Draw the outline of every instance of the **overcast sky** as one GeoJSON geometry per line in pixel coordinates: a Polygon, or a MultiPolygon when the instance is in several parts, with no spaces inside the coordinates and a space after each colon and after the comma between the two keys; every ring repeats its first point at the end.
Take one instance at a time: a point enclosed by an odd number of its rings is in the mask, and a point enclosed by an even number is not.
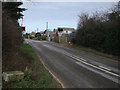
{"type": "MultiPolygon", "coordinates": [[[[91,14],[95,12],[96,11],[100,11],[98,12],[105,11],[106,11],[110,9],[115,3],[111,2],[65,2],[67,3],[63,2],[35,2],[37,3],[33,2],[24,2],[22,6],[20,7],[23,7],[27,9],[23,14],[24,16],[23,25],[26,26],[26,30],[27,32],[31,32],[37,30],[38,27],[38,31],[44,31],[46,28],[46,22],[48,22],[49,29],[53,30],[54,28],[61,27],[66,27],[75,28],[76,30],[78,21],[79,20],[78,15],[79,15],[84,12],[88,12],[86,13],[91,14]]],[[[20,20],[19,19],[20,25],[22,20],[20,20]]]]}

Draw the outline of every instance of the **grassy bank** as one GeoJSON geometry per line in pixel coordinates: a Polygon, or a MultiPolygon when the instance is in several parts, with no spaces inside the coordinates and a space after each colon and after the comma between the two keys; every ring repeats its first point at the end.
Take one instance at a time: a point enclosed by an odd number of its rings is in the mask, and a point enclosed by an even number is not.
{"type": "Polygon", "coordinates": [[[7,83],[3,81],[3,88],[58,88],[62,86],[51,76],[51,75],[44,67],[40,61],[36,54],[32,48],[29,44],[22,44],[21,47],[20,53],[21,51],[22,57],[23,55],[25,59],[24,60],[20,60],[24,63],[29,63],[25,65],[27,66],[23,68],[25,68],[24,70],[25,76],[22,80],[18,81],[12,82],[7,83]]]}
{"type": "Polygon", "coordinates": [[[120,61],[120,58],[117,56],[113,56],[115,55],[108,54],[101,52],[95,50],[90,48],[85,47],[72,44],[71,45],[67,43],[59,43],[61,44],[69,47],[72,48],[79,50],[80,50],[91,53],[102,56],[108,58],[115,60],[120,61]]]}

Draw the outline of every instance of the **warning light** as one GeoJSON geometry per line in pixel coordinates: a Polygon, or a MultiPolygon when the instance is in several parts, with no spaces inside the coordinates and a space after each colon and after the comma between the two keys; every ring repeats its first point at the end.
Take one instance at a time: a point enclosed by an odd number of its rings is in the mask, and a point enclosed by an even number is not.
{"type": "Polygon", "coordinates": [[[55,29],[52,31],[55,32],[55,29]]]}
{"type": "Polygon", "coordinates": [[[58,32],[63,32],[63,28],[58,28],[58,32]]]}

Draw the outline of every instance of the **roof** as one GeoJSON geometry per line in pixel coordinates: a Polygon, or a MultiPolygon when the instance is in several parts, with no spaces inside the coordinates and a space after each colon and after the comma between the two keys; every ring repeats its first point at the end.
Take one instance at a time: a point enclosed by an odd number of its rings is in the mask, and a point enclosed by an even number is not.
{"type": "Polygon", "coordinates": [[[72,31],[76,29],[72,28],[68,28],[62,27],[57,27],[59,28],[63,28],[65,30],[72,30],[72,31]]]}

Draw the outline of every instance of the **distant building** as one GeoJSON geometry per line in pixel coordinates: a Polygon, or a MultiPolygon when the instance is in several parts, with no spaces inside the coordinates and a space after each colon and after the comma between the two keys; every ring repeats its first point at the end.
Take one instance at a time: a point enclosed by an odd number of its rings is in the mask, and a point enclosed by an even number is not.
{"type": "Polygon", "coordinates": [[[51,39],[56,42],[68,42],[69,41],[69,37],[72,32],[76,30],[73,28],[59,27],[57,29],[53,29],[53,32],[51,34],[51,39]],[[60,36],[60,37],[59,38],[59,36],[60,36]]]}
{"type": "Polygon", "coordinates": [[[60,36],[59,35],[60,32],[61,34],[61,36],[68,35],[69,35],[74,31],[76,30],[73,28],[69,28],[61,27],[57,27],[59,28],[55,29],[56,35],[60,36]]]}
{"type": "Polygon", "coordinates": [[[46,40],[47,34],[46,33],[46,29],[44,32],[40,32],[41,36],[42,41],[43,40],[46,40]]]}
{"type": "Polygon", "coordinates": [[[35,37],[36,32],[35,34],[35,32],[32,32],[31,31],[30,36],[35,37]]]}
{"type": "Polygon", "coordinates": [[[58,29],[63,29],[62,34],[68,34],[72,33],[72,31],[76,30],[73,28],[68,28],[62,27],[58,27],[58,29]]]}

